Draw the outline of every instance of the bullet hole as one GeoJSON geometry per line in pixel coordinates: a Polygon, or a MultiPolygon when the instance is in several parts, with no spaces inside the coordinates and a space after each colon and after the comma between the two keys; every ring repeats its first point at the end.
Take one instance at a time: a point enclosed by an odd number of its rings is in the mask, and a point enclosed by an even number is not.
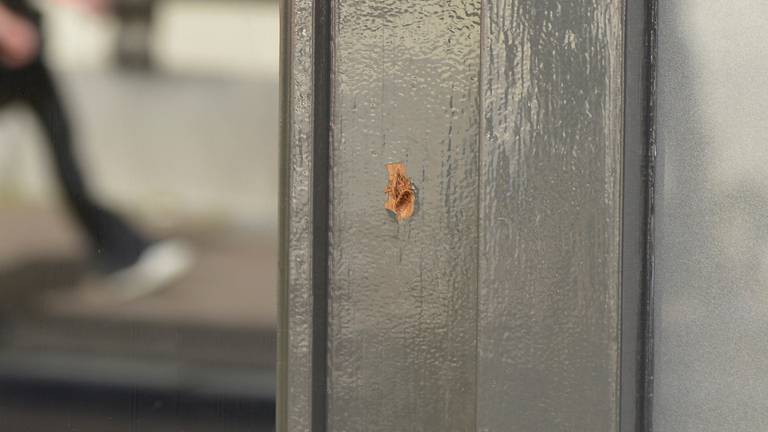
{"type": "Polygon", "coordinates": [[[388,184],[385,190],[388,198],[384,208],[394,213],[398,222],[408,219],[413,215],[416,197],[414,188],[411,180],[406,174],[406,169],[403,163],[391,163],[385,165],[388,173],[388,184]]]}

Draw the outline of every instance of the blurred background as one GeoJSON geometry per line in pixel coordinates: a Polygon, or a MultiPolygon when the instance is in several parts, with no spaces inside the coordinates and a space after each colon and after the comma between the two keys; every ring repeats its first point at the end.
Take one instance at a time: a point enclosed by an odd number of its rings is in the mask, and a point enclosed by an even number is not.
{"type": "Polygon", "coordinates": [[[79,160],[97,197],[154,238],[182,238],[190,244],[196,260],[186,274],[163,290],[128,301],[95,300],[89,293],[110,292],[110,280],[93,273],[85,237],[64,206],[51,165],[48,147],[34,117],[24,105],[10,105],[0,108],[0,431],[256,431],[273,429],[277,262],[278,7],[273,0],[115,0],[111,10],[104,14],[87,13],[50,0],[36,3],[44,15],[45,54],[72,117],[79,160]]]}

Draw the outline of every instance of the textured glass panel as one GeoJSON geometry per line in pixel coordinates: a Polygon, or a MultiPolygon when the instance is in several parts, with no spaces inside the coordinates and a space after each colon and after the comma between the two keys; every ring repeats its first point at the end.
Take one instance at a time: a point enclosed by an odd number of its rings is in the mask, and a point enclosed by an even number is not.
{"type": "Polygon", "coordinates": [[[656,235],[654,427],[655,432],[714,431],[751,432],[768,430],[768,145],[764,133],[768,133],[768,44],[768,2],[757,0],[660,1],[658,38],[658,149],[656,235]]]}
{"type": "Polygon", "coordinates": [[[328,429],[335,432],[380,431],[468,431],[474,427],[475,333],[477,270],[477,211],[480,31],[479,0],[341,0],[334,2],[334,43],[332,143],[331,167],[332,175],[328,398],[328,429]],[[385,210],[386,163],[403,162],[416,187],[416,211],[410,219],[399,223],[385,210]]]}
{"type": "Polygon", "coordinates": [[[478,344],[478,431],[616,431],[618,424],[618,326],[623,58],[623,2],[603,0],[557,1],[523,0],[516,1],[484,0],[482,80],[484,117],[481,152],[480,269],[478,344]]]}

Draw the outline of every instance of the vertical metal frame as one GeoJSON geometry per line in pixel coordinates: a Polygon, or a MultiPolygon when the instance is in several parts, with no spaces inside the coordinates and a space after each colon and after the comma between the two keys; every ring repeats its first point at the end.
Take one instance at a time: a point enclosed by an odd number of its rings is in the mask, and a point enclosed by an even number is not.
{"type": "MultiPolygon", "coordinates": [[[[616,326],[610,331],[574,333],[571,342],[561,340],[563,353],[581,350],[597,334],[608,337],[600,346],[614,351],[615,383],[599,381],[615,400],[593,413],[614,412],[611,419],[589,423],[602,431],[641,432],[650,430],[652,258],[653,104],[655,0],[630,1],[582,0],[574,11],[595,9],[605,19],[588,28],[590,16],[551,19],[561,9],[531,0],[516,0],[516,31],[529,31],[539,25],[562,35],[570,45],[581,40],[605,45],[588,55],[598,56],[592,67],[608,67],[597,91],[604,91],[604,119],[563,133],[590,131],[589,127],[601,128],[583,151],[594,151],[594,146],[605,146],[604,162],[580,159],[592,177],[583,179],[586,199],[611,196],[604,209],[574,220],[576,232],[608,217],[608,235],[599,228],[586,234],[603,237],[593,262],[615,267],[594,279],[601,292],[590,292],[588,283],[581,295],[610,298],[595,318],[599,325],[616,326]],[[567,28],[582,17],[584,28],[567,28]],[[604,191],[593,183],[603,181],[604,191]],[[528,19],[518,14],[528,10],[528,19]]],[[[278,377],[278,431],[324,432],[328,426],[328,372],[331,342],[329,332],[330,288],[329,261],[333,193],[331,184],[334,63],[332,58],[335,27],[331,0],[281,0],[281,245],[280,262],[281,270],[278,377]]],[[[550,152],[552,169],[558,168],[562,151],[569,151],[568,142],[546,136],[533,147],[525,175],[545,189],[534,195],[520,189],[522,200],[506,209],[514,212],[503,218],[494,200],[505,200],[502,187],[519,188],[519,179],[497,180],[496,163],[511,156],[497,149],[520,137],[523,131],[505,127],[507,100],[493,98],[505,89],[503,82],[518,72],[493,63],[517,52],[506,45],[511,39],[497,38],[491,33],[508,24],[501,8],[514,6],[498,0],[482,0],[481,67],[479,82],[482,129],[479,133],[477,243],[477,323],[474,395],[475,430],[489,431],[519,414],[515,407],[537,406],[550,399],[546,389],[530,397],[511,388],[501,400],[495,396],[496,379],[524,384],[527,377],[511,375],[501,365],[520,348],[503,348],[510,340],[501,320],[522,318],[502,312],[504,301],[515,310],[526,303],[536,291],[520,296],[504,294],[529,289],[509,259],[535,243],[514,252],[506,242],[511,228],[521,230],[517,237],[529,235],[526,228],[512,226],[523,212],[537,213],[566,211],[570,203],[559,203],[560,187],[553,183],[548,197],[543,171],[536,171],[538,152],[550,152]]],[[[575,408],[557,405],[572,400],[567,396],[540,412],[539,421],[525,421],[525,425],[546,427],[556,422],[585,425],[591,421],[575,408]],[[546,418],[545,414],[565,410],[558,418],[546,418]]],[[[563,273],[563,278],[550,284],[547,295],[562,296],[548,306],[533,301],[527,310],[558,314],[571,303],[568,287],[560,287],[571,275],[563,273]]],[[[544,115],[538,126],[546,128],[578,121],[581,112],[564,97],[561,111],[544,115]]],[[[561,92],[558,75],[532,78],[528,92],[561,92]]],[[[566,383],[563,390],[577,395],[589,387],[586,381],[580,384],[566,383]]],[[[512,337],[523,344],[539,331],[533,327],[512,337]]],[[[556,54],[538,59],[564,69],[556,54]]],[[[541,240],[544,248],[557,246],[557,237],[541,240]]],[[[516,365],[527,368],[540,361],[532,357],[516,365]]],[[[524,115],[531,106],[521,102],[516,115],[524,115]]],[[[573,181],[565,174],[546,181],[573,181]]],[[[581,83],[587,91],[593,84],[587,76],[581,83]]],[[[577,321],[560,321],[578,326],[578,315],[571,316],[577,321]]],[[[540,269],[557,269],[553,261],[540,269]]],[[[445,397],[436,387],[434,398],[445,397]]],[[[522,328],[512,322],[511,331],[522,328]]],[[[386,393],[380,397],[403,397],[386,393]]],[[[554,373],[569,374],[566,368],[554,373]]]]}
{"type": "Polygon", "coordinates": [[[280,113],[281,189],[280,212],[280,269],[278,346],[277,429],[283,431],[325,431],[325,393],[327,312],[328,190],[328,134],[330,105],[330,0],[282,0],[280,4],[281,32],[280,113]]]}

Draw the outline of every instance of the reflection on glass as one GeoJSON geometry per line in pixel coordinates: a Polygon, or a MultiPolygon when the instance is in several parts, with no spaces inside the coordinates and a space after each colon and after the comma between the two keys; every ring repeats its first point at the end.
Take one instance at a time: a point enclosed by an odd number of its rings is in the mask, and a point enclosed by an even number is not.
{"type": "Polygon", "coordinates": [[[277,5],[266,1],[102,0],[40,1],[0,0],[0,257],[0,430],[58,430],[65,421],[71,430],[92,431],[131,430],[246,431],[271,430],[273,418],[276,303],[277,147],[277,5]]]}
{"type": "Polygon", "coordinates": [[[745,0],[737,2],[685,0],[659,3],[658,78],[658,161],[657,180],[654,371],[653,427],[659,431],[764,431],[768,422],[768,374],[768,345],[765,338],[768,325],[768,223],[768,148],[765,137],[768,130],[768,78],[765,60],[768,4],[758,0],[745,0]]]}

